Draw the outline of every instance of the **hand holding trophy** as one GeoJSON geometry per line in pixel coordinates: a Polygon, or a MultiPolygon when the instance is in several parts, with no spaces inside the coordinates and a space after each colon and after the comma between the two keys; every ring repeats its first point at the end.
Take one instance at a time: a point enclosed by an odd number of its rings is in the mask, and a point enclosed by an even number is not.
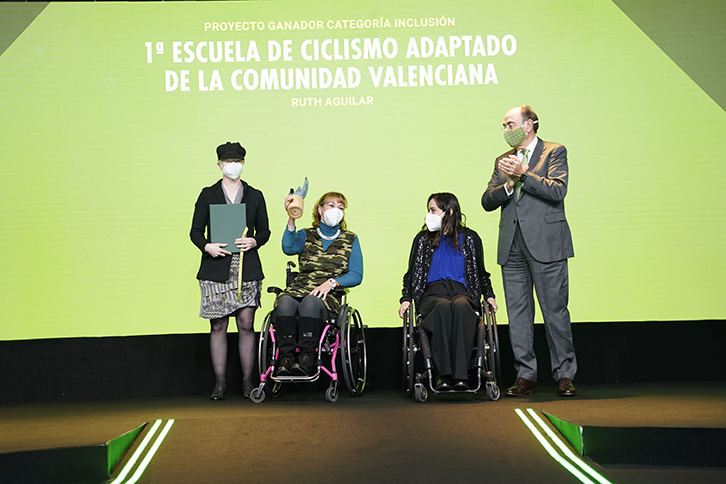
{"type": "Polygon", "coordinates": [[[303,209],[304,205],[303,201],[308,191],[308,180],[306,176],[303,185],[293,192],[293,189],[290,189],[290,194],[288,197],[290,200],[286,208],[289,216],[293,219],[299,219],[303,214],[303,209]]]}

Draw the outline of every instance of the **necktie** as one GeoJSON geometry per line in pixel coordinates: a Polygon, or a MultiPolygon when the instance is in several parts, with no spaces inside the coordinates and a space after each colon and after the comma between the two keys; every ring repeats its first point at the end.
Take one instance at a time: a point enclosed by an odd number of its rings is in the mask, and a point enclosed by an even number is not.
{"type": "MultiPolygon", "coordinates": [[[[521,164],[523,168],[527,167],[528,165],[528,149],[522,149],[521,152],[523,156],[522,159],[521,164]]],[[[517,200],[520,198],[521,187],[522,183],[518,181],[515,187],[515,192],[517,200]]]]}

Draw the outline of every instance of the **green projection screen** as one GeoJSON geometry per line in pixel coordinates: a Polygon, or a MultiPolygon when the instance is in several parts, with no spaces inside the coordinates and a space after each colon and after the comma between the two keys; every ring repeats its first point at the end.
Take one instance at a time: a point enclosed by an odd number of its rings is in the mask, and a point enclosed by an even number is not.
{"type": "MultiPolygon", "coordinates": [[[[574,321],[618,321],[726,319],[721,293],[726,267],[722,244],[726,231],[720,137],[726,128],[722,82],[699,84],[698,69],[724,82],[724,7],[717,1],[707,23],[678,24],[655,19],[652,33],[637,23],[650,18],[640,2],[630,17],[625,0],[544,0],[527,4],[473,0],[431,1],[187,2],[0,4],[0,208],[3,222],[0,243],[0,336],[1,340],[206,332],[209,324],[199,317],[199,290],[195,277],[201,255],[188,238],[194,203],[201,189],[218,181],[215,146],[239,140],[249,151],[242,178],[265,194],[273,235],[260,251],[268,285],[283,285],[286,260],[279,245],[286,220],[282,199],[307,176],[311,180],[305,215],[298,226],[309,226],[312,201],[327,190],[340,190],[349,198],[348,226],[360,236],[365,265],[364,284],[352,291],[350,300],[370,327],[399,326],[396,310],[411,241],[423,223],[428,195],[439,190],[457,194],[469,225],[480,233],[499,302],[504,303],[496,246],[499,213],[484,213],[479,202],[497,157],[507,148],[500,131],[503,116],[510,107],[529,103],[540,116],[540,138],[565,144],[569,152],[570,182],[566,205],[577,255],[570,262],[570,308],[574,321]],[[691,44],[677,44],[683,64],[653,36],[691,39],[691,44]],[[717,36],[688,35],[715,18],[717,36]],[[689,58],[688,51],[712,50],[711,55],[689,58]]],[[[658,12],[672,20],[705,13],[698,2],[686,12],[658,12]]],[[[257,326],[274,302],[265,291],[257,326]]]]}

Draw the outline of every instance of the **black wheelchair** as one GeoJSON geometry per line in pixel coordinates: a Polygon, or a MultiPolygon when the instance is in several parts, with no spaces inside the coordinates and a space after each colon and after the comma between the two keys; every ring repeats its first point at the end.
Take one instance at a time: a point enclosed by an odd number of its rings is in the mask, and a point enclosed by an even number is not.
{"type": "Polygon", "coordinates": [[[484,315],[479,314],[474,350],[469,368],[469,379],[477,382],[467,390],[451,390],[444,392],[437,391],[434,386],[435,373],[428,334],[419,323],[421,318],[415,310],[413,301],[404,316],[403,323],[403,390],[420,402],[427,401],[429,391],[435,394],[476,393],[484,387],[488,400],[495,401],[500,398],[500,389],[497,383],[500,378],[501,366],[500,362],[498,334],[495,315],[489,304],[483,301],[482,306],[484,315]],[[416,372],[416,368],[423,368],[423,372],[416,372]]]}
{"type": "MultiPolygon", "coordinates": [[[[260,385],[250,393],[250,400],[255,403],[262,403],[268,395],[275,398],[279,394],[284,383],[307,383],[317,381],[324,373],[332,379],[325,393],[326,401],[334,403],[338,400],[339,392],[338,363],[341,368],[346,387],[352,397],[360,396],[365,390],[367,374],[367,361],[365,329],[359,312],[347,304],[348,288],[337,287],[330,293],[340,295],[342,299],[341,307],[336,315],[330,314],[326,321],[318,344],[316,364],[317,371],[308,376],[275,376],[275,365],[278,355],[278,351],[275,334],[275,319],[274,310],[267,314],[261,330],[258,352],[258,362],[260,374],[260,385]]],[[[292,271],[296,264],[290,261],[287,265],[286,284],[289,286],[298,273],[292,271]]],[[[278,287],[270,287],[266,290],[279,296],[284,290],[278,287]]]]}

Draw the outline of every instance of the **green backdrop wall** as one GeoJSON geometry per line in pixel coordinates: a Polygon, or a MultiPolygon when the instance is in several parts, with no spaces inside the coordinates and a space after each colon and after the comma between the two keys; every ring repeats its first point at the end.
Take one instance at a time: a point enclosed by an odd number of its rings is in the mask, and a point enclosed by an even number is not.
{"type": "MultiPolygon", "coordinates": [[[[720,298],[726,266],[722,242],[726,233],[726,211],[722,191],[726,169],[719,161],[719,138],[726,128],[724,58],[726,7],[714,1],[691,4],[594,0],[545,0],[531,4],[462,0],[448,2],[367,0],[362,2],[320,1],[0,4],[0,214],[0,336],[1,340],[204,332],[209,325],[198,316],[199,292],[195,277],[200,255],[188,238],[194,202],[201,188],[221,178],[214,150],[219,143],[239,140],[249,151],[242,178],[265,193],[273,235],[260,252],[269,286],[283,284],[285,261],[279,242],[286,220],[282,199],[307,176],[311,182],[306,211],[323,191],[340,190],[350,199],[346,219],[361,241],[365,264],[364,282],[350,297],[369,326],[390,327],[400,324],[396,312],[411,240],[423,224],[428,194],[449,190],[458,195],[469,226],[481,233],[498,300],[504,302],[496,251],[498,213],[484,213],[479,202],[498,155],[507,149],[499,130],[506,110],[529,103],[541,117],[540,137],[568,146],[570,183],[566,204],[577,256],[570,261],[570,308],[574,321],[648,321],[726,319],[720,298]]],[[[266,293],[258,321],[274,302],[266,293]]]]}

